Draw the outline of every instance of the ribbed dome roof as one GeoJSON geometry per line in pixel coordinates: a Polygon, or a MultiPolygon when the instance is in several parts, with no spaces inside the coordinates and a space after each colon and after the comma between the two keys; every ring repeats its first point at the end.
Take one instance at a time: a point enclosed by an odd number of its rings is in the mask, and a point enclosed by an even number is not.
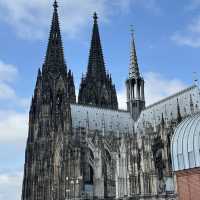
{"type": "Polygon", "coordinates": [[[200,113],[194,115],[187,118],[180,123],[176,129],[171,142],[171,151],[173,167],[174,171],[176,171],[193,168],[198,167],[200,167],[200,113]]]}

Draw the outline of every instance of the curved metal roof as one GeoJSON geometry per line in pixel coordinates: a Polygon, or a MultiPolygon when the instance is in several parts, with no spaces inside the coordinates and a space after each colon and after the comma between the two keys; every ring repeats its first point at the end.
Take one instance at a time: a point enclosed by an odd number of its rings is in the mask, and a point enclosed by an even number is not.
{"type": "Polygon", "coordinates": [[[171,142],[171,152],[173,167],[174,171],[176,171],[193,168],[198,167],[200,167],[200,113],[198,113],[187,118],[180,123],[176,129],[171,142]]]}

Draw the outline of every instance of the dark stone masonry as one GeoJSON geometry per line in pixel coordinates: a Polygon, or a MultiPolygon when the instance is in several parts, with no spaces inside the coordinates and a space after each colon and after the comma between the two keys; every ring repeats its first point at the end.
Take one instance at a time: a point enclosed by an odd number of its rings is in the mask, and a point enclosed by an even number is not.
{"type": "Polygon", "coordinates": [[[73,74],[66,66],[59,22],[57,1],[55,1],[51,28],[45,60],[41,70],[39,69],[29,115],[29,130],[26,148],[22,196],[22,200],[55,200],[78,199],[112,199],[155,200],[176,200],[176,184],[172,170],[172,165],[170,153],[170,143],[175,128],[185,117],[199,111],[199,91],[197,87],[193,86],[147,107],[145,105],[144,80],[140,73],[135,44],[134,35],[131,35],[131,47],[130,64],[128,78],[125,82],[127,90],[127,110],[119,110],[116,90],[110,74],[106,71],[98,26],[98,16],[94,13],[94,20],[87,72],[82,78],[76,103],[76,98],[73,74]]]}

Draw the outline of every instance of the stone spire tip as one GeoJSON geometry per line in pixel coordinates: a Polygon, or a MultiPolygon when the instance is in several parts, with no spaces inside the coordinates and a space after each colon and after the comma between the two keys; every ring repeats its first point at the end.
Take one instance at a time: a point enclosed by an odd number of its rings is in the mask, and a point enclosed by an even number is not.
{"type": "Polygon", "coordinates": [[[57,0],[55,0],[53,6],[55,10],[59,7],[58,6],[57,0]]]}
{"type": "Polygon", "coordinates": [[[131,25],[131,30],[130,28],[131,34],[131,50],[130,61],[129,74],[129,78],[134,78],[132,77],[136,78],[140,77],[139,66],[138,67],[137,55],[136,51],[135,42],[134,32],[133,25],[131,25]]]}
{"type": "Polygon", "coordinates": [[[95,23],[97,23],[97,21],[98,17],[96,12],[94,12],[93,17],[95,23]]]}
{"type": "Polygon", "coordinates": [[[130,30],[132,39],[134,39],[134,35],[135,31],[133,25],[130,25],[131,30],[130,28],[130,30]]]}

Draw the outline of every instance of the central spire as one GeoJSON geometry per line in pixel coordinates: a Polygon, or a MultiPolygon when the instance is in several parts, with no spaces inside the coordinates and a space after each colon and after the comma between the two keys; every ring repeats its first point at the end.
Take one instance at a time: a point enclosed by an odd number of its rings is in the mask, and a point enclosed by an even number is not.
{"type": "Polygon", "coordinates": [[[45,61],[45,67],[49,69],[48,70],[56,71],[61,67],[65,66],[64,55],[60,29],[59,23],[58,10],[58,5],[56,0],[55,0],[53,6],[54,10],[52,19],[52,23],[50,33],[48,45],[45,61]]]}
{"type": "Polygon", "coordinates": [[[98,78],[97,77],[97,76],[102,77],[103,75],[104,79],[106,76],[104,60],[103,55],[101,44],[101,42],[99,32],[98,23],[97,21],[98,19],[96,11],[93,16],[94,22],[93,28],[92,35],[91,45],[89,58],[88,67],[87,75],[90,76],[98,78]]]}
{"type": "Polygon", "coordinates": [[[131,114],[134,120],[136,121],[140,115],[141,111],[145,108],[145,104],[144,85],[144,80],[141,76],[139,70],[138,62],[137,60],[136,47],[135,45],[134,32],[132,28],[131,33],[131,47],[129,71],[129,77],[126,82],[127,92],[127,106],[128,110],[131,114]]]}
{"type": "Polygon", "coordinates": [[[137,57],[136,49],[135,44],[134,34],[134,30],[132,28],[131,33],[131,50],[130,61],[129,74],[129,78],[134,78],[132,77],[136,78],[140,76],[138,64],[137,57]]]}

